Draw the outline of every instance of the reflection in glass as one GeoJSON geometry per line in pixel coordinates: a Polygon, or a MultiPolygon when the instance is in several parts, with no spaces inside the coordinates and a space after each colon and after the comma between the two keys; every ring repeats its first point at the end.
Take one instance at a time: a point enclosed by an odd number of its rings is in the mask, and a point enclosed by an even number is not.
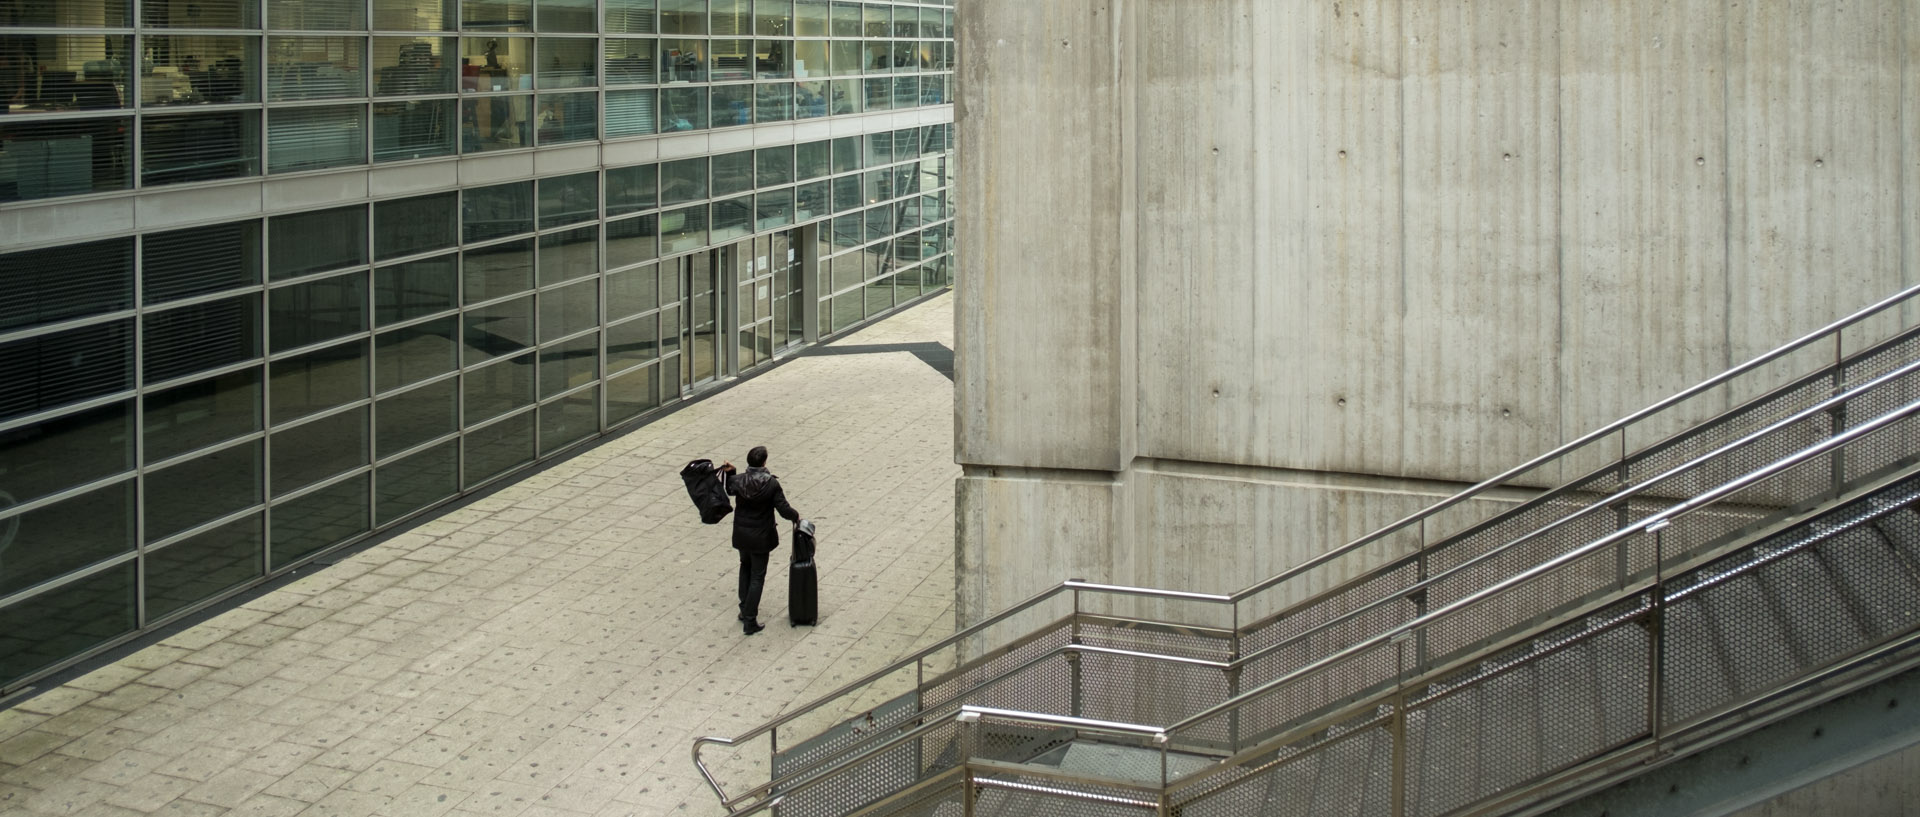
{"type": "Polygon", "coordinates": [[[606,209],[609,217],[651,209],[657,205],[658,177],[658,165],[645,164],[616,168],[609,168],[606,172],[606,209]]]}
{"type": "Polygon", "coordinates": [[[754,76],[758,79],[789,79],[794,77],[793,53],[794,43],[789,40],[770,40],[762,39],[754,41],[754,76]]]}
{"type": "Polygon", "coordinates": [[[713,205],[711,243],[721,243],[743,237],[753,232],[754,210],[754,197],[750,194],[738,198],[716,201],[713,205]]]}
{"type": "Polygon", "coordinates": [[[275,280],[367,263],[367,237],[366,210],[364,206],[348,207],[273,217],[269,223],[269,270],[271,278],[275,280]]]}
{"type": "Polygon", "coordinates": [[[532,231],[534,222],[533,182],[515,182],[487,187],[462,190],[465,239],[470,243],[532,231]]]}
{"type": "MultiPolygon", "coordinates": [[[[245,102],[257,101],[258,36],[148,35],[143,37],[140,86],[141,104],[149,106],[161,105],[245,102]]],[[[194,27],[207,27],[202,22],[194,27]]]]}
{"type": "Polygon", "coordinates": [[[132,308],[133,295],[133,247],[130,239],[120,239],[0,255],[0,295],[0,331],[12,331],[65,320],[132,308]]]}
{"type": "Polygon", "coordinates": [[[466,487],[471,488],[516,466],[532,461],[534,457],[534,412],[524,412],[483,428],[470,430],[462,439],[466,454],[464,472],[466,487]]]}
{"type": "Polygon", "coordinates": [[[540,351],[540,395],[544,399],[590,383],[598,377],[599,339],[598,334],[590,334],[540,351]]]}
{"type": "Polygon", "coordinates": [[[136,627],[136,562],[129,561],[0,609],[0,631],[12,637],[0,640],[0,683],[8,686],[43,669],[104,644],[136,627]]]}
{"type": "Polygon", "coordinates": [[[132,402],[125,401],[0,431],[0,483],[7,496],[0,513],[16,503],[23,503],[127,470],[133,467],[132,402]]]}
{"type": "Polygon", "coordinates": [[[292,172],[365,163],[365,108],[361,104],[330,107],[310,107],[270,110],[268,116],[269,154],[269,173],[292,172]]]}
{"type": "Polygon", "coordinates": [[[657,71],[657,40],[650,38],[609,38],[605,43],[603,51],[607,85],[655,84],[659,79],[657,71]]]}
{"type": "Polygon", "coordinates": [[[540,445],[542,454],[549,454],[575,442],[591,437],[599,430],[598,411],[598,388],[591,388],[542,406],[538,409],[540,425],[540,445]]]}
{"type": "Polygon", "coordinates": [[[369,475],[361,474],[294,499],[276,504],[272,510],[270,541],[273,566],[277,569],[369,530],[369,475]]]}
{"type": "Polygon", "coordinates": [[[277,36],[268,39],[267,100],[278,101],[354,97],[366,95],[362,62],[367,40],[361,37],[277,36]]]}
{"type": "Polygon", "coordinates": [[[588,172],[566,176],[541,179],[538,183],[539,211],[539,225],[542,230],[592,220],[597,217],[599,184],[598,173],[588,172]]]}
{"type": "Polygon", "coordinates": [[[276,352],[322,342],[365,330],[367,326],[366,304],[367,282],[366,272],[356,272],[269,290],[269,351],[276,352]]]}
{"type": "Polygon", "coordinates": [[[455,5],[454,0],[373,0],[373,29],[383,31],[448,31],[456,28],[455,5]]]}
{"type": "Polygon", "coordinates": [[[583,281],[572,285],[543,291],[539,295],[539,333],[543,343],[584,331],[598,325],[599,297],[597,281],[583,281]]]}
{"type": "Polygon", "coordinates": [[[532,403],[535,399],[535,356],[530,353],[466,372],[463,377],[464,405],[464,422],[468,425],[476,424],[532,403]]]}
{"type": "Polygon", "coordinates": [[[754,151],[748,150],[715,156],[711,158],[712,178],[712,195],[716,197],[727,196],[752,190],[754,186],[755,172],[754,151]]]}
{"type": "Polygon", "coordinates": [[[220,595],[264,574],[261,515],[256,513],[148,552],[145,561],[146,610],[149,620],[158,619],[220,595]]]}
{"type": "Polygon", "coordinates": [[[540,285],[547,285],[595,274],[600,271],[598,256],[599,232],[597,225],[590,225],[539,236],[538,267],[540,285]]]}
{"type": "Polygon", "coordinates": [[[748,125],[753,124],[753,106],[755,95],[755,86],[748,84],[719,85],[711,88],[711,126],[717,128],[748,125]]]}
{"type": "Polygon", "coordinates": [[[450,247],[458,241],[458,202],[456,193],[448,193],[377,202],[374,208],[374,253],[377,261],[450,247]]]}
{"type": "Polygon", "coordinates": [[[788,121],[794,118],[794,85],[789,83],[777,83],[756,85],[755,120],[762,123],[788,121]]]}
{"type": "Polygon", "coordinates": [[[793,118],[804,119],[824,117],[831,114],[830,98],[832,93],[830,83],[823,80],[797,82],[793,118]]]}
{"type": "Polygon", "coordinates": [[[657,359],[660,355],[658,339],[658,318],[653,314],[634,320],[609,326],[607,330],[607,366],[609,372],[618,372],[657,359]]]}
{"type": "Polygon", "coordinates": [[[759,193],[756,200],[756,231],[764,231],[790,225],[794,222],[794,197],[792,189],[785,189],[759,193]]]}
{"type": "Polygon", "coordinates": [[[591,33],[597,31],[595,0],[537,0],[536,7],[538,29],[543,32],[562,32],[591,33]]]}
{"type": "Polygon", "coordinates": [[[650,264],[639,268],[609,274],[606,279],[607,295],[607,320],[615,320],[656,308],[659,304],[658,295],[658,266],[650,264]]]}
{"type": "Polygon", "coordinates": [[[381,96],[414,95],[454,93],[457,61],[453,58],[456,41],[450,37],[375,37],[372,41],[372,63],[374,74],[374,94],[381,96]]]}
{"type": "Polygon", "coordinates": [[[660,82],[668,84],[709,81],[708,41],[701,39],[660,39],[659,44],[659,56],[658,63],[661,73],[660,82]]]}
{"type": "Polygon", "coordinates": [[[666,206],[705,199],[708,195],[708,160],[704,157],[664,162],[658,166],[659,180],[659,204],[666,206]]]}
{"type": "Polygon", "coordinates": [[[456,431],[458,427],[457,406],[458,378],[447,378],[420,387],[382,398],[376,402],[376,459],[391,456],[456,431]]]}
{"type": "Polygon", "coordinates": [[[2,524],[12,529],[12,541],[6,552],[5,570],[0,572],[0,595],[6,595],[132,549],[134,480],[129,479],[7,518],[2,524]]]}
{"type": "Polygon", "coordinates": [[[530,28],[531,20],[530,0],[465,0],[461,3],[463,28],[489,28],[507,31],[525,31],[530,28]]]}
{"type": "Polygon", "coordinates": [[[376,507],[376,524],[385,525],[457,493],[459,488],[458,454],[459,440],[452,440],[408,456],[402,459],[375,467],[375,477],[379,492],[376,507]]]}
{"type": "Polygon", "coordinates": [[[831,214],[829,203],[829,187],[826,181],[799,185],[796,189],[795,221],[806,221],[831,214]]]}
{"type": "Polygon", "coordinates": [[[596,139],[599,120],[597,92],[558,94],[539,94],[536,103],[536,137],[540,145],[548,145],[596,139]]]}
{"type": "Polygon", "coordinates": [[[367,343],[362,339],[271,362],[268,367],[271,399],[270,418],[272,423],[280,424],[302,416],[364,398],[366,394],[367,343]]]}
{"type": "Polygon", "coordinates": [[[262,267],[260,221],[250,220],[230,224],[146,235],[142,242],[143,299],[147,305],[259,283],[262,267]]]}
{"type": "Polygon", "coordinates": [[[509,149],[532,146],[530,124],[531,95],[514,95],[471,98],[462,101],[462,150],[469,153],[509,149]]]}
{"type": "Polygon", "coordinates": [[[150,471],[145,475],[145,532],[148,541],[155,541],[255,505],[262,501],[261,444],[257,439],[198,456],[185,462],[150,471]]]}
{"type": "Polygon", "coordinates": [[[0,203],[124,189],[129,186],[132,163],[128,134],[133,124],[128,116],[7,124],[7,156],[24,155],[28,160],[0,161],[0,203]]]}
{"type": "Polygon", "coordinates": [[[659,0],[659,24],[661,32],[676,34],[707,34],[707,22],[708,0],[659,0]]]}
{"type": "Polygon", "coordinates": [[[533,295],[470,310],[463,315],[465,346],[463,365],[469,366],[526,349],[533,345],[533,295]]]}
{"type": "Polygon", "coordinates": [[[660,91],[660,114],[659,131],[663,133],[708,129],[707,90],[704,86],[688,88],[665,88],[660,91]]]}
{"type": "Polygon", "coordinates": [[[342,412],[291,428],[276,430],[271,435],[272,494],[277,497],[367,463],[367,408],[363,406],[342,412]]]}
{"type": "MultiPolygon", "coordinates": [[[[29,113],[124,108],[133,104],[126,68],[131,39],[127,35],[76,34],[70,35],[0,35],[0,115],[11,107],[16,113],[29,113]]],[[[0,23],[14,24],[20,8],[16,3],[0,14],[0,23]]]]}
{"type": "Polygon", "coordinates": [[[605,118],[606,138],[611,139],[622,137],[654,134],[658,127],[656,100],[656,92],[652,90],[608,91],[605,96],[605,118]]]}
{"type": "Polygon", "coordinates": [[[606,268],[617,269],[634,264],[653,260],[658,257],[658,215],[646,215],[635,218],[618,221],[610,221],[607,225],[606,252],[606,268]]]}
{"type": "Polygon", "coordinates": [[[831,32],[831,4],[826,0],[796,0],[794,12],[794,34],[803,37],[827,37],[831,32]]]}
{"type": "Polygon", "coordinates": [[[663,255],[700,248],[708,245],[707,234],[707,205],[695,205],[690,207],[660,213],[661,248],[663,255]]]}
{"type": "Polygon", "coordinates": [[[612,424],[635,416],[660,405],[659,383],[656,378],[662,367],[656,365],[643,368],[611,378],[606,382],[608,423],[612,424]]]}
{"type": "MultiPolygon", "coordinates": [[[[249,294],[234,298],[188,305],[146,315],[143,322],[143,377],[147,383],[156,383],[258,357],[261,353],[260,312],[260,294],[249,294]]],[[[99,369],[103,361],[95,358],[88,367],[99,369]]],[[[78,344],[69,344],[69,354],[79,349],[78,344]]],[[[39,390],[47,391],[47,384],[43,381],[39,390]]]]}
{"type": "Polygon", "coordinates": [[[468,250],[463,254],[464,304],[474,304],[525,291],[533,288],[533,239],[529,238],[468,250]]]}
{"type": "Polygon", "coordinates": [[[460,318],[449,317],[387,332],[376,336],[375,364],[378,390],[384,392],[439,375],[456,369],[459,344],[455,340],[460,318]]]}
{"type": "Polygon", "coordinates": [[[535,87],[542,89],[561,89],[593,86],[597,84],[596,53],[599,41],[591,38],[566,38],[544,37],[539,39],[537,45],[539,56],[535,87]]]}
{"type": "Polygon", "coordinates": [[[145,449],[147,461],[156,461],[257,431],[261,428],[261,368],[256,367],[148,394],[144,402],[145,449]]]}
{"type": "Polygon", "coordinates": [[[649,34],[657,32],[656,0],[605,0],[605,31],[610,34],[649,34]]]}
{"type": "Polygon", "coordinates": [[[458,278],[456,255],[447,255],[379,268],[375,273],[375,321],[378,326],[425,316],[455,308],[457,304],[456,291],[458,278]]]}

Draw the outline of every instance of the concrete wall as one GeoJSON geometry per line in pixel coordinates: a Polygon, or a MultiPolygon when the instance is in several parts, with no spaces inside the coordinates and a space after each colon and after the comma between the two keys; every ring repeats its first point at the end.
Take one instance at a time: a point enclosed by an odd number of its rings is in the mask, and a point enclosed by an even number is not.
{"type": "Polygon", "coordinates": [[[962,10],[958,107],[961,177],[958,331],[959,586],[963,620],[991,611],[1069,576],[1215,592],[1238,589],[1915,282],[1920,90],[1919,9],[1904,1],[1735,3],[1718,0],[1471,0],[1443,3],[1361,0],[970,0],[962,10]]]}

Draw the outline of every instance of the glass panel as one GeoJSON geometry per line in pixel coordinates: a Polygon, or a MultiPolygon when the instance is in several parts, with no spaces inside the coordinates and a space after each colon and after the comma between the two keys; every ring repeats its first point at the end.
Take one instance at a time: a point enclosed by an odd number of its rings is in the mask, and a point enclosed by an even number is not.
{"type": "Polygon", "coordinates": [[[377,389],[384,392],[451,371],[457,366],[458,345],[454,339],[459,327],[457,318],[450,317],[380,334],[375,338],[377,389]]]}
{"type": "Polygon", "coordinates": [[[839,176],[831,180],[831,195],[834,212],[856,214],[858,210],[866,204],[867,198],[861,184],[862,175],[839,176]]]}
{"type": "Polygon", "coordinates": [[[731,195],[752,190],[754,186],[755,162],[754,151],[747,150],[712,157],[712,195],[717,197],[731,195]]]}
{"type": "Polygon", "coordinates": [[[830,35],[831,5],[827,0],[796,0],[794,14],[795,34],[804,37],[824,37],[830,35]]]}
{"type": "Polygon", "coordinates": [[[608,269],[616,269],[633,264],[652,260],[658,257],[658,215],[645,215],[638,218],[609,222],[607,226],[606,265],[608,269]]]}
{"type": "Polygon", "coordinates": [[[367,326],[367,276],[364,271],[270,290],[268,298],[269,314],[269,351],[277,352],[323,342],[365,330],[367,326]]]}
{"type": "Polygon", "coordinates": [[[587,384],[598,378],[599,334],[592,334],[544,349],[540,353],[540,392],[543,399],[587,384]]]}
{"type": "Polygon", "coordinates": [[[472,243],[532,231],[534,226],[533,182],[516,182],[488,187],[470,188],[463,191],[463,222],[466,242],[472,243]]]}
{"type": "Polygon", "coordinates": [[[141,180],[147,185],[193,182],[257,175],[260,171],[259,116],[258,111],[229,111],[178,116],[148,116],[141,125],[142,155],[141,180]]]}
{"type": "Polygon", "coordinates": [[[367,342],[355,341],[271,362],[269,368],[271,402],[270,411],[271,423],[278,424],[322,410],[364,398],[367,394],[367,342]]]}
{"type": "Polygon", "coordinates": [[[388,457],[456,431],[458,427],[457,404],[459,382],[457,378],[446,378],[424,386],[382,398],[376,404],[376,439],[375,458],[388,457]]]}
{"type": "Polygon", "coordinates": [[[597,92],[561,94],[540,94],[536,104],[537,139],[540,144],[545,145],[592,140],[596,139],[599,120],[597,92]]]}
{"type": "Polygon", "coordinates": [[[466,454],[464,471],[468,488],[534,459],[534,412],[523,413],[486,427],[469,431],[462,439],[466,454]]]}
{"type": "Polygon", "coordinates": [[[596,274],[600,271],[598,255],[598,226],[591,225],[555,233],[547,234],[539,237],[539,279],[541,286],[596,274]]]}
{"type": "Polygon", "coordinates": [[[638,319],[610,326],[607,331],[607,364],[609,372],[616,372],[657,359],[660,354],[658,339],[658,318],[653,314],[638,319]]]}
{"type": "Polygon", "coordinates": [[[793,15],[793,0],[755,0],[755,33],[764,36],[790,36],[794,33],[789,26],[793,15]]]}
{"type": "MultiPolygon", "coordinates": [[[[129,470],[133,465],[132,403],[128,400],[0,432],[0,483],[6,487],[0,493],[0,513],[15,504],[27,502],[79,485],[129,470]]],[[[7,524],[0,521],[0,532],[7,524]]]]}
{"type": "Polygon", "coordinates": [[[794,222],[794,197],[792,189],[785,189],[759,193],[756,202],[756,231],[764,231],[790,225],[794,222]]]}
{"type": "Polygon", "coordinates": [[[344,267],[366,264],[368,260],[366,210],[364,206],[350,207],[273,217],[269,222],[269,271],[272,279],[277,280],[344,267]]]}
{"type": "Polygon", "coordinates": [[[831,83],[832,90],[830,101],[831,113],[837,115],[862,112],[865,107],[859,80],[836,80],[831,83]]]}
{"type": "Polygon", "coordinates": [[[656,84],[658,80],[656,57],[657,53],[657,40],[650,38],[610,38],[605,42],[603,51],[607,85],[656,84]]]}
{"type": "Polygon", "coordinates": [[[375,321],[378,326],[433,314],[456,308],[458,304],[456,293],[458,279],[457,256],[450,254],[381,268],[375,271],[375,321]]]}
{"type": "Polygon", "coordinates": [[[264,574],[262,543],[262,516],[256,513],[147,553],[145,561],[146,579],[145,585],[147,617],[152,621],[182,610],[236,588],[264,574]]]}
{"type": "Polygon", "coordinates": [[[729,36],[750,33],[752,24],[749,10],[753,0],[710,0],[711,10],[711,33],[717,36],[729,36]]]}
{"type": "Polygon", "coordinates": [[[275,36],[268,39],[268,101],[341,98],[366,95],[362,60],[367,40],[362,37],[297,37],[275,36]]]}
{"type": "Polygon", "coordinates": [[[538,0],[536,4],[538,30],[545,32],[568,32],[591,33],[596,31],[596,0],[538,0]]]}
{"type": "Polygon", "coordinates": [[[366,9],[365,0],[267,0],[267,27],[272,29],[295,30],[363,30],[367,28],[365,15],[366,9]]]}
{"type": "Polygon", "coordinates": [[[766,123],[788,121],[794,118],[794,85],[790,83],[777,83],[756,85],[756,100],[755,111],[756,121],[766,123]]]}
{"type": "Polygon", "coordinates": [[[807,119],[827,116],[830,112],[828,98],[831,92],[829,83],[825,81],[797,82],[797,96],[795,102],[794,119],[807,119]]]}
{"type": "MultiPolygon", "coordinates": [[[[258,36],[164,35],[149,34],[142,38],[140,96],[142,105],[195,104],[257,101],[258,36]]],[[[211,27],[203,16],[193,27],[211,27]]],[[[147,13],[150,17],[154,9],[148,7],[147,13]]],[[[243,4],[251,10],[253,3],[243,4]]]]}
{"type": "Polygon", "coordinates": [[[476,424],[535,402],[535,356],[530,353],[469,371],[463,376],[464,406],[464,420],[467,425],[476,424]]]}
{"type": "Polygon", "coordinates": [[[464,100],[462,104],[462,150],[469,153],[509,149],[532,146],[529,124],[532,98],[528,95],[494,96],[464,100]]]}
{"type": "Polygon", "coordinates": [[[864,305],[861,289],[857,288],[849,292],[841,294],[833,298],[833,330],[837,332],[846,330],[860,323],[864,317],[864,305]]]}
{"type": "Polygon", "coordinates": [[[892,103],[894,108],[899,109],[910,108],[920,104],[919,97],[919,77],[898,77],[893,80],[894,90],[892,103]]]}
{"type": "Polygon", "coordinates": [[[661,213],[660,222],[663,255],[707,246],[707,205],[696,205],[691,207],[661,213]]]}
{"type": "Polygon", "coordinates": [[[463,255],[463,303],[468,304],[479,303],[533,289],[533,239],[529,238],[468,250],[463,255]]]}
{"type": "Polygon", "coordinates": [[[378,498],[376,506],[376,524],[385,525],[457,493],[459,488],[458,452],[459,440],[453,440],[376,468],[375,476],[378,487],[378,498]]]}
{"type": "Polygon", "coordinates": [[[575,442],[589,438],[598,432],[598,388],[593,388],[540,407],[539,411],[541,452],[549,454],[575,442]]]}
{"type": "Polygon", "coordinates": [[[374,253],[377,261],[451,247],[458,242],[459,205],[456,193],[448,193],[379,202],[374,205],[374,253]]]}
{"type": "Polygon", "coordinates": [[[830,43],[824,40],[801,40],[794,43],[794,57],[791,75],[797,78],[824,77],[830,73],[830,43]]]}
{"type": "MultiPolygon", "coordinates": [[[[131,561],[86,578],[0,609],[0,631],[10,636],[0,640],[0,683],[9,684],[56,663],[90,650],[132,630],[136,625],[136,563],[131,561]]],[[[104,512],[98,507],[87,509],[88,513],[104,512]]]]}
{"type": "Polygon", "coordinates": [[[606,93],[605,105],[606,109],[605,118],[606,138],[610,139],[622,137],[654,134],[658,127],[656,104],[656,92],[652,90],[633,91],[610,91],[606,93]]]}
{"type": "Polygon", "coordinates": [[[651,264],[634,269],[610,274],[606,278],[607,294],[607,320],[614,320],[654,309],[659,305],[657,289],[659,273],[658,265],[651,264]]]}
{"type": "Polygon", "coordinates": [[[890,21],[890,9],[886,6],[869,3],[864,6],[864,27],[861,33],[866,37],[873,38],[878,37],[882,38],[891,36],[890,21]]]}
{"type": "Polygon", "coordinates": [[[830,57],[830,74],[836,76],[856,76],[864,70],[866,61],[865,50],[862,42],[858,40],[834,40],[829,43],[830,57]]]}
{"type": "Polygon", "coordinates": [[[843,137],[831,140],[832,172],[837,174],[861,169],[863,165],[862,142],[861,137],[843,137]]]}
{"type": "Polygon", "coordinates": [[[609,379],[606,384],[608,421],[610,425],[618,421],[629,419],[645,411],[660,406],[660,399],[658,377],[661,367],[656,365],[647,367],[609,379]]]}
{"type": "Polygon", "coordinates": [[[756,185],[763,188],[788,184],[794,181],[794,149],[790,147],[762,149],[754,152],[756,172],[756,185]]]}
{"type": "Polygon", "coordinates": [[[713,204],[713,214],[711,242],[717,244],[746,236],[753,232],[754,208],[754,198],[751,194],[734,199],[718,201],[713,204]]]}
{"type": "Polygon", "coordinates": [[[279,496],[366,464],[368,447],[367,408],[363,406],[297,426],[271,432],[272,494],[279,496]]]}
{"type": "Polygon", "coordinates": [[[606,171],[606,209],[609,217],[650,209],[657,207],[658,165],[646,164],[627,167],[611,168],[606,171]]]}
{"type": "Polygon", "coordinates": [[[859,38],[862,34],[862,10],[859,3],[851,2],[834,2],[832,10],[832,36],[838,38],[859,38]]]}
{"type": "Polygon", "coordinates": [[[828,215],[832,212],[829,203],[829,187],[826,181],[800,185],[796,189],[796,206],[795,217],[797,221],[804,221],[828,215]]]}
{"type": "Polygon", "coordinates": [[[868,111],[879,111],[892,109],[892,82],[889,78],[865,79],[863,83],[864,90],[863,99],[864,109],[868,111]]]}
{"type": "Polygon", "coordinates": [[[754,86],[747,84],[715,86],[711,90],[711,126],[717,128],[750,125],[753,121],[754,86]]]}
{"type": "Polygon", "coordinates": [[[255,505],[262,501],[262,444],[256,440],[235,445],[148,473],[145,477],[145,530],[147,541],[155,541],[255,505]]]}
{"type": "Polygon", "coordinates": [[[278,504],[273,508],[270,538],[273,564],[277,569],[369,530],[369,497],[370,475],[361,474],[303,496],[278,504]]]}
{"type": "Polygon", "coordinates": [[[526,349],[533,345],[533,295],[470,310],[464,315],[465,337],[465,350],[462,364],[469,366],[526,349]]]}
{"type": "MultiPolygon", "coordinates": [[[[176,299],[260,283],[260,222],[247,221],[210,227],[146,235],[142,245],[145,302],[150,305],[176,299]]],[[[0,267],[11,265],[7,258],[0,257],[0,267]]],[[[83,247],[108,247],[110,241],[83,247]]],[[[62,247],[63,255],[80,248],[62,247]]],[[[12,297],[0,297],[0,303],[11,302],[12,297]]]]}
{"type": "Polygon", "coordinates": [[[589,87],[597,84],[596,52],[599,41],[591,38],[559,38],[545,37],[538,40],[540,58],[536,74],[536,87],[542,89],[589,87]]]}
{"type": "Polygon", "coordinates": [[[605,0],[605,29],[607,33],[614,34],[624,33],[647,34],[656,32],[656,0],[605,0]]]}
{"type": "Polygon", "coordinates": [[[668,206],[685,202],[701,200],[708,197],[708,160],[703,157],[666,162],[659,165],[660,204],[668,206]]]}
{"type": "Polygon", "coordinates": [[[269,156],[268,172],[291,172],[366,163],[365,142],[365,125],[366,109],[364,105],[269,110],[268,114],[269,156]]]}
{"type": "MultiPolygon", "coordinates": [[[[0,114],[10,107],[17,112],[33,112],[123,108],[132,104],[124,59],[131,51],[128,35],[77,34],[73,35],[0,35],[0,114]]],[[[17,2],[0,11],[0,24],[13,24],[22,7],[17,2]]]]}
{"type": "Polygon", "coordinates": [[[667,88],[660,91],[660,112],[659,131],[663,133],[706,129],[708,125],[707,101],[707,89],[703,87],[689,88],[667,88]]]}
{"type": "Polygon", "coordinates": [[[794,77],[793,54],[794,43],[790,40],[767,40],[763,39],[754,41],[754,76],[759,79],[789,79],[794,77]]]}
{"type": "Polygon", "coordinates": [[[426,100],[397,103],[374,103],[373,109],[374,158],[375,162],[398,161],[448,155],[453,153],[453,138],[457,108],[455,100],[426,100]]]}
{"type": "Polygon", "coordinates": [[[869,284],[866,288],[866,317],[873,317],[893,306],[893,282],[891,276],[869,284]]]}
{"type": "Polygon", "coordinates": [[[261,396],[262,369],[256,367],[148,394],[144,402],[145,447],[147,460],[156,461],[257,431],[262,427],[261,396]]]}
{"type": "Polygon", "coordinates": [[[596,219],[598,211],[599,175],[596,171],[543,179],[538,182],[539,206],[539,228],[547,229],[596,219]]]}
{"type": "Polygon", "coordinates": [[[599,324],[599,297],[597,281],[583,281],[575,284],[539,293],[540,339],[544,343],[589,329],[599,324]]]}
{"type": "Polygon", "coordinates": [[[411,95],[453,93],[455,88],[454,39],[447,37],[375,37],[372,41],[372,64],[375,70],[375,95],[411,95]]]}
{"type": "MultiPolygon", "coordinates": [[[[260,294],[249,294],[230,299],[181,307],[147,315],[144,320],[143,339],[143,367],[146,382],[155,383],[255,358],[261,354],[260,294]]],[[[88,369],[101,366],[102,360],[88,363],[88,369]]]]}
{"type": "Polygon", "coordinates": [[[832,226],[835,247],[842,249],[849,249],[861,246],[864,242],[865,238],[863,221],[861,213],[857,212],[833,219],[832,226]]]}
{"type": "MultiPolygon", "coordinates": [[[[64,0],[60,2],[20,2],[8,6],[6,21],[7,25],[41,27],[126,27],[131,24],[130,3],[125,0],[64,0]]],[[[7,680],[3,675],[0,680],[7,680]]]]}
{"type": "Polygon", "coordinates": [[[7,124],[4,160],[0,160],[0,202],[36,199],[124,189],[129,186],[131,161],[127,136],[132,118],[119,117],[7,124]]]}
{"type": "Polygon", "coordinates": [[[835,257],[832,261],[832,291],[838,292],[858,285],[867,279],[863,255],[857,253],[835,257]]]}
{"type": "MultiPolygon", "coordinates": [[[[752,41],[744,39],[716,39],[709,42],[711,60],[709,64],[711,80],[715,82],[740,81],[752,79],[752,41]]],[[[720,110],[716,101],[715,110],[720,110]]]]}
{"type": "Polygon", "coordinates": [[[659,0],[659,20],[660,30],[665,33],[682,34],[707,34],[707,18],[708,0],[659,0]]]}
{"type": "Polygon", "coordinates": [[[461,5],[464,28],[489,28],[510,31],[525,31],[530,28],[531,18],[530,0],[463,0],[461,5]]]}
{"type": "Polygon", "coordinates": [[[128,309],[132,304],[132,272],[133,248],[131,239],[120,239],[41,250],[0,255],[0,288],[0,330],[17,330],[84,316],[128,309]]]}
{"type": "MultiPolygon", "coordinates": [[[[409,31],[413,30],[430,31],[447,31],[456,28],[453,0],[373,0],[373,29],[378,30],[409,31]]],[[[450,58],[445,61],[450,68],[452,62],[450,58]]]]}
{"type": "Polygon", "coordinates": [[[4,570],[0,572],[0,596],[22,589],[134,548],[132,503],[135,483],[131,479],[8,518],[0,526],[11,529],[4,570]]]}
{"type": "Polygon", "coordinates": [[[461,41],[461,73],[463,90],[485,92],[520,90],[531,90],[533,86],[533,53],[535,46],[533,38],[500,36],[496,37],[464,37],[461,41]]]}

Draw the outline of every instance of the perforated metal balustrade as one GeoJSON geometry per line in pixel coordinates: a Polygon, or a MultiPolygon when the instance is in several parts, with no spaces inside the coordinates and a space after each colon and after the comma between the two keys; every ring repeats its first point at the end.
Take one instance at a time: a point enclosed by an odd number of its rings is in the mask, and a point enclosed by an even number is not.
{"type": "Polygon", "coordinates": [[[740,814],[1436,814],[1529,802],[1661,747],[1711,740],[1727,717],[1844,687],[1858,668],[1903,657],[1920,613],[1920,520],[1912,509],[1920,390],[1920,333],[1901,326],[1917,286],[1271,579],[1229,596],[1067,582],[807,706],[739,736],[696,741],[693,759],[728,809],[740,814]]]}

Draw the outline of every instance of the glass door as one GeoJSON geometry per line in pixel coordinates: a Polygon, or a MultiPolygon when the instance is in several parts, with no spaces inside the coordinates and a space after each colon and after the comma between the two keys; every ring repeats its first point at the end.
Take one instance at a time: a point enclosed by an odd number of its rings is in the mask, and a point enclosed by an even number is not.
{"type": "Polygon", "coordinates": [[[666,264],[675,269],[680,282],[686,318],[681,331],[683,392],[714,381],[723,368],[720,359],[722,348],[718,330],[721,325],[719,313],[721,307],[718,274],[721,266],[715,262],[719,251],[702,251],[671,260],[666,264]]]}
{"type": "Polygon", "coordinates": [[[738,339],[741,369],[770,363],[775,353],[801,341],[803,329],[799,311],[800,262],[796,230],[749,238],[738,245],[746,254],[741,265],[738,295],[738,339]]]}

